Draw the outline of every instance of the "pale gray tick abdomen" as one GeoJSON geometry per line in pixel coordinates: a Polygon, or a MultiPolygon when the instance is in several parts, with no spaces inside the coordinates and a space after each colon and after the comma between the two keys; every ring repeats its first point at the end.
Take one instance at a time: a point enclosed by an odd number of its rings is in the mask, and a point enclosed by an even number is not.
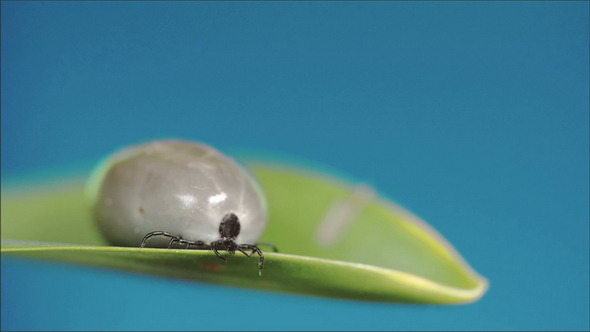
{"type": "MultiPolygon", "coordinates": [[[[184,239],[209,243],[220,239],[219,226],[223,217],[228,213],[234,213],[239,219],[241,230],[235,242],[239,244],[255,244],[264,231],[267,220],[266,204],[262,191],[253,176],[232,159],[225,156],[213,148],[203,144],[179,140],[161,140],[129,147],[116,153],[105,161],[102,169],[94,174],[95,189],[93,212],[98,225],[109,242],[114,245],[125,246],[139,246],[143,238],[148,232],[163,231],[179,235],[184,239]]],[[[167,241],[155,241],[149,245],[164,245],[167,241]]]]}

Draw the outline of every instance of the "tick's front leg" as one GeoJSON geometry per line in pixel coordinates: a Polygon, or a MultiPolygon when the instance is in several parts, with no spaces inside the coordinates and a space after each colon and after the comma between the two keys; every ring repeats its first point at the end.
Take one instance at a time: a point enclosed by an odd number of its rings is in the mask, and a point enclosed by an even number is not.
{"type": "Polygon", "coordinates": [[[215,254],[216,256],[225,262],[226,261],[228,260],[220,254],[217,247],[214,244],[213,246],[212,244],[211,249],[215,254]]]}

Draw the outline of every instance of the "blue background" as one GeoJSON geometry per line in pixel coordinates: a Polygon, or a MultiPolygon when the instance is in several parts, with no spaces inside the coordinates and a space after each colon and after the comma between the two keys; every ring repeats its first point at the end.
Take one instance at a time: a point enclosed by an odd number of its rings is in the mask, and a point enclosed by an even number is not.
{"type": "Polygon", "coordinates": [[[436,307],[354,302],[229,288],[52,263],[2,258],[2,329],[520,329],[589,329],[589,288],[589,63],[589,2],[312,2],[241,2],[2,2],[2,180],[87,167],[117,147],[149,138],[174,136],[204,141],[223,150],[243,149],[282,154],[326,165],[374,184],[377,189],[418,213],[443,234],[492,285],[480,302],[465,306],[436,307]]]}

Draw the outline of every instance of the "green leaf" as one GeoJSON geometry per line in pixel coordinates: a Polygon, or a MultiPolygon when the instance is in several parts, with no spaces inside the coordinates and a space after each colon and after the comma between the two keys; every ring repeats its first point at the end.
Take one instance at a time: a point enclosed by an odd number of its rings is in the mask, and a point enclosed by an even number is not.
{"type": "Polygon", "coordinates": [[[107,246],[90,217],[89,203],[84,200],[84,179],[73,178],[62,182],[18,187],[3,191],[1,216],[2,254],[62,261],[198,281],[251,288],[339,298],[375,301],[448,304],[474,302],[487,290],[487,281],[471,269],[456,251],[428,225],[396,204],[379,197],[366,187],[353,186],[335,178],[275,164],[253,163],[249,167],[260,181],[268,199],[270,220],[262,240],[276,244],[282,253],[265,252],[266,262],[262,275],[258,276],[257,259],[239,255],[229,256],[226,264],[209,251],[199,250],[137,248],[107,246]]]}

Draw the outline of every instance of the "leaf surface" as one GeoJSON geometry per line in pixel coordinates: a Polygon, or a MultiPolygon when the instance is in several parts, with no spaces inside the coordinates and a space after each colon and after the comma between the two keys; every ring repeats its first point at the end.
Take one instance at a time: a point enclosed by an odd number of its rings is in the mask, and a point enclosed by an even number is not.
{"type": "Polygon", "coordinates": [[[261,241],[274,243],[280,249],[280,253],[265,252],[266,261],[262,276],[258,275],[257,258],[225,254],[229,261],[225,263],[206,250],[138,248],[107,246],[91,218],[89,205],[84,196],[84,179],[73,178],[56,183],[18,186],[2,192],[2,253],[40,259],[48,259],[176,278],[258,289],[330,297],[374,301],[447,304],[472,302],[481,297],[487,288],[487,281],[472,270],[450,244],[428,225],[403,208],[371,192],[370,188],[355,186],[333,177],[291,167],[259,162],[248,165],[259,180],[267,197],[269,209],[269,223],[261,241]]]}

